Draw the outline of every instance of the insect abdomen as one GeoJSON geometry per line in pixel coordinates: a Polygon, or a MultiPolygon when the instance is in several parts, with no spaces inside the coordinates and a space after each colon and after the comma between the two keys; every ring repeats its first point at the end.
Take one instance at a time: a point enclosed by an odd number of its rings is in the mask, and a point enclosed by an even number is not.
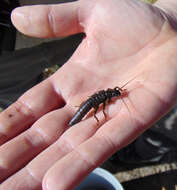
{"type": "Polygon", "coordinates": [[[88,100],[83,103],[80,107],[79,109],[75,114],[69,123],[69,126],[72,126],[77,123],[81,121],[84,116],[89,112],[92,107],[90,100],[89,98],[88,100]]]}
{"type": "MultiPolygon", "coordinates": [[[[81,121],[84,116],[93,108],[95,109],[94,117],[98,120],[95,115],[97,111],[100,104],[103,103],[103,109],[105,108],[106,100],[110,101],[111,98],[117,96],[117,97],[121,95],[120,88],[117,87],[113,89],[102,90],[97,93],[94,94],[80,106],[79,110],[77,111],[69,123],[69,126],[71,126],[81,121]]],[[[103,112],[105,116],[104,109],[103,111],[103,112]]]]}

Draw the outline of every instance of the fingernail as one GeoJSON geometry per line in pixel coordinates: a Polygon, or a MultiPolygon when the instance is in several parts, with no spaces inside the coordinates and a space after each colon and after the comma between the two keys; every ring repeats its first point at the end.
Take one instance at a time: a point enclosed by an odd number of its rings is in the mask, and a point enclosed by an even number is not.
{"type": "Polygon", "coordinates": [[[20,6],[19,8],[17,8],[13,10],[11,15],[11,19],[13,23],[17,28],[21,29],[28,26],[29,25],[29,21],[26,15],[26,12],[25,7],[21,8],[20,6]]]}

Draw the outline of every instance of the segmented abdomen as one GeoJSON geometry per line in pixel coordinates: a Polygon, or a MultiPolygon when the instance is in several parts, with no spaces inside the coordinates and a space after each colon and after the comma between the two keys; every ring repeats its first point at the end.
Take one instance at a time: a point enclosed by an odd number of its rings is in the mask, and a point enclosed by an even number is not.
{"type": "Polygon", "coordinates": [[[73,117],[69,123],[69,126],[71,126],[81,121],[84,116],[91,110],[92,106],[90,101],[89,100],[91,99],[86,100],[88,101],[83,102],[78,110],[73,117]]]}
{"type": "Polygon", "coordinates": [[[108,97],[108,92],[107,92],[103,90],[97,93],[93,94],[89,99],[82,103],[80,107],[73,117],[69,123],[69,126],[72,126],[77,123],[81,121],[84,116],[93,108],[97,108],[100,104],[105,102],[108,97]]]}

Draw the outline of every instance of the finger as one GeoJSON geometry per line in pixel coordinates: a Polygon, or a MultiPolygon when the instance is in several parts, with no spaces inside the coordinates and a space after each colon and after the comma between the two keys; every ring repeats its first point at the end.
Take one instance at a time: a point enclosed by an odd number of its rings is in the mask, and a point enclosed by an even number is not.
{"type": "Polygon", "coordinates": [[[18,134],[22,131],[28,128],[33,122],[46,113],[52,110],[63,106],[64,102],[61,96],[56,92],[51,83],[50,80],[46,80],[34,87],[28,91],[13,104],[0,114],[0,145],[18,134]]]}
{"type": "Polygon", "coordinates": [[[67,130],[60,138],[57,142],[53,144],[45,150],[42,152],[36,157],[25,167],[17,173],[12,176],[5,181],[0,187],[0,189],[7,189],[11,190],[11,189],[15,190],[24,189],[33,190],[42,189],[42,180],[45,174],[50,167],[58,160],[74,149],[80,144],[92,136],[97,130],[99,126],[97,124],[93,118],[91,119],[93,120],[88,120],[80,123],[67,130]]]}
{"type": "Polygon", "coordinates": [[[103,162],[117,150],[124,146],[131,141],[141,132],[142,132],[143,128],[141,124],[134,119],[132,123],[132,120],[124,117],[128,115],[123,113],[117,118],[117,117],[111,120],[104,125],[96,132],[94,136],[90,138],[60,160],[56,162],[56,164],[50,169],[49,169],[44,178],[43,183],[43,189],[46,190],[68,189],[72,189],[86,176],[95,168],[103,162]]]}
{"type": "Polygon", "coordinates": [[[28,130],[23,133],[2,146],[1,145],[0,152],[0,182],[1,182],[18,170],[21,168],[34,157],[58,139],[68,126],[68,122],[70,118],[70,113],[69,109],[64,108],[59,110],[51,112],[40,119],[28,130]]]}
{"type": "Polygon", "coordinates": [[[11,18],[13,23],[17,28],[19,30],[25,34],[32,36],[45,38],[43,37],[56,37],[70,35],[76,33],[82,32],[78,19],[78,8],[79,2],[71,2],[73,3],[69,3],[54,5],[44,5],[28,6],[17,8],[12,12],[12,14],[11,18]]]}

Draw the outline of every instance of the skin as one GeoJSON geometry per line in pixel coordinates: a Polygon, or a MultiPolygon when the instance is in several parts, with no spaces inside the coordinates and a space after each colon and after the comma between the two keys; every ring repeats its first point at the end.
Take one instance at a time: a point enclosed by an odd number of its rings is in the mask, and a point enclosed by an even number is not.
{"type": "Polygon", "coordinates": [[[29,35],[43,38],[65,36],[75,33],[84,32],[86,36],[70,60],[52,76],[27,92],[23,96],[0,115],[0,163],[0,181],[4,183],[0,184],[0,190],[36,190],[40,189],[47,190],[71,190],[87,175],[115,152],[130,143],[177,103],[177,34],[175,29],[164,16],[167,13],[172,16],[173,23],[176,24],[176,18],[173,12],[175,8],[175,1],[169,1],[168,9],[162,0],[155,7],[135,0],[103,0],[99,1],[93,0],[81,0],[81,1],[59,5],[49,5],[18,8],[12,13],[12,20],[15,26],[22,32],[29,35]],[[124,88],[127,93],[120,99],[116,99],[106,106],[107,121],[100,109],[97,115],[100,121],[99,126],[92,115],[68,129],[68,123],[80,103],[98,90],[122,86],[128,82],[124,88]],[[160,7],[164,10],[163,15],[160,7]]]}

